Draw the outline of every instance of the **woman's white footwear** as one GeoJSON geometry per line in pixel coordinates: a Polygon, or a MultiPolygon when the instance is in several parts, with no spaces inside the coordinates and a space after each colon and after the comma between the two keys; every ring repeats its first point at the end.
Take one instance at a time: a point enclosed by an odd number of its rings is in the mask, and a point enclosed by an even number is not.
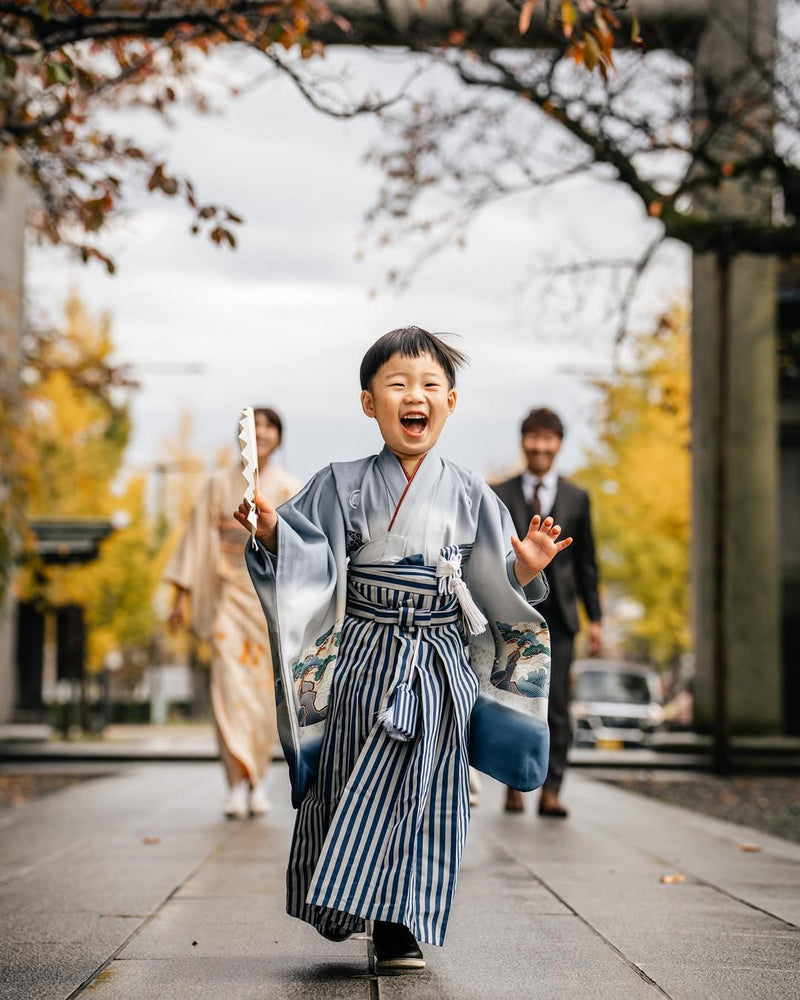
{"type": "Polygon", "coordinates": [[[480,802],[480,795],[482,788],[482,782],[478,772],[473,768],[469,766],[469,803],[471,807],[477,807],[480,802]]]}
{"type": "Polygon", "coordinates": [[[266,814],[270,808],[270,804],[261,786],[257,786],[249,790],[249,814],[252,816],[261,816],[266,814]]]}
{"type": "Polygon", "coordinates": [[[225,816],[232,819],[242,819],[248,817],[248,802],[247,791],[248,787],[246,782],[242,782],[230,789],[225,803],[224,810],[225,816]]]}

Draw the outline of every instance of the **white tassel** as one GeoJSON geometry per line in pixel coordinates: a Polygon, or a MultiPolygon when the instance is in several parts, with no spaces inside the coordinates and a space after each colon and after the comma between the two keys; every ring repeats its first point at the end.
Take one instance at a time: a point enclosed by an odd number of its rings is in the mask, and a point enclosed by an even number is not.
{"type": "Polygon", "coordinates": [[[475,602],[468,588],[461,575],[461,553],[453,546],[445,548],[439,558],[436,569],[436,575],[439,580],[439,595],[455,594],[465,619],[468,629],[473,636],[485,632],[488,621],[475,602]]]}
{"type": "Polygon", "coordinates": [[[453,588],[460,605],[471,634],[476,635],[485,632],[488,621],[472,597],[466,584],[461,577],[455,577],[453,581],[453,588]]]}
{"type": "Polygon", "coordinates": [[[418,708],[417,696],[406,682],[399,684],[393,694],[389,705],[386,710],[379,714],[377,720],[383,727],[391,738],[403,742],[411,741],[415,737],[418,708]]]}

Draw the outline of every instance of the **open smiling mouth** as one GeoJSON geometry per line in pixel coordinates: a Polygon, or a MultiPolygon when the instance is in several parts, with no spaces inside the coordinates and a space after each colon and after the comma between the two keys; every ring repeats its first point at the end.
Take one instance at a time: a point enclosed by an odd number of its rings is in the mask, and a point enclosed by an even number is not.
{"type": "Polygon", "coordinates": [[[427,427],[428,419],[424,414],[408,414],[400,418],[400,423],[407,432],[411,434],[422,434],[427,427]]]}

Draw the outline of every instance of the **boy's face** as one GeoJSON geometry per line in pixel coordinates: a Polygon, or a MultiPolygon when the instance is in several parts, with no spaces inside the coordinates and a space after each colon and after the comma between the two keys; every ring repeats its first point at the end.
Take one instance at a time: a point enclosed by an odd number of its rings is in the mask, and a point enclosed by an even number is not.
{"type": "Polygon", "coordinates": [[[401,461],[424,455],[436,444],[446,421],[455,408],[457,396],[456,391],[450,388],[446,374],[438,362],[427,353],[414,358],[395,354],[376,371],[370,388],[361,392],[361,403],[365,414],[376,419],[385,442],[401,461]]]}

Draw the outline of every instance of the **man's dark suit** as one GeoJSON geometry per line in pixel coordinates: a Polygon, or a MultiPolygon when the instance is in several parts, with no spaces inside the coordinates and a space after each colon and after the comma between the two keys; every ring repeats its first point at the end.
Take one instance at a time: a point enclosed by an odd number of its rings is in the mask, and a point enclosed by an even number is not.
{"type": "MultiPolygon", "coordinates": [[[[551,637],[551,680],[548,713],[551,740],[549,769],[544,788],[557,794],[563,779],[571,736],[571,727],[568,710],[569,690],[569,672],[573,655],[574,636],[579,629],[577,601],[580,597],[590,621],[600,621],[601,611],[597,587],[598,579],[588,493],[559,476],[553,510],[541,512],[543,516],[551,515],[562,528],[560,538],[573,537],[573,544],[557,555],[546,571],[550,592],[547,598],[536,606],[549,625],[551,637]]],[[[523,492],[521,475],[493,486],[494,490],[509,510],[519,537],[524,537],[530,524],[531,512],[523,492]]]]}

